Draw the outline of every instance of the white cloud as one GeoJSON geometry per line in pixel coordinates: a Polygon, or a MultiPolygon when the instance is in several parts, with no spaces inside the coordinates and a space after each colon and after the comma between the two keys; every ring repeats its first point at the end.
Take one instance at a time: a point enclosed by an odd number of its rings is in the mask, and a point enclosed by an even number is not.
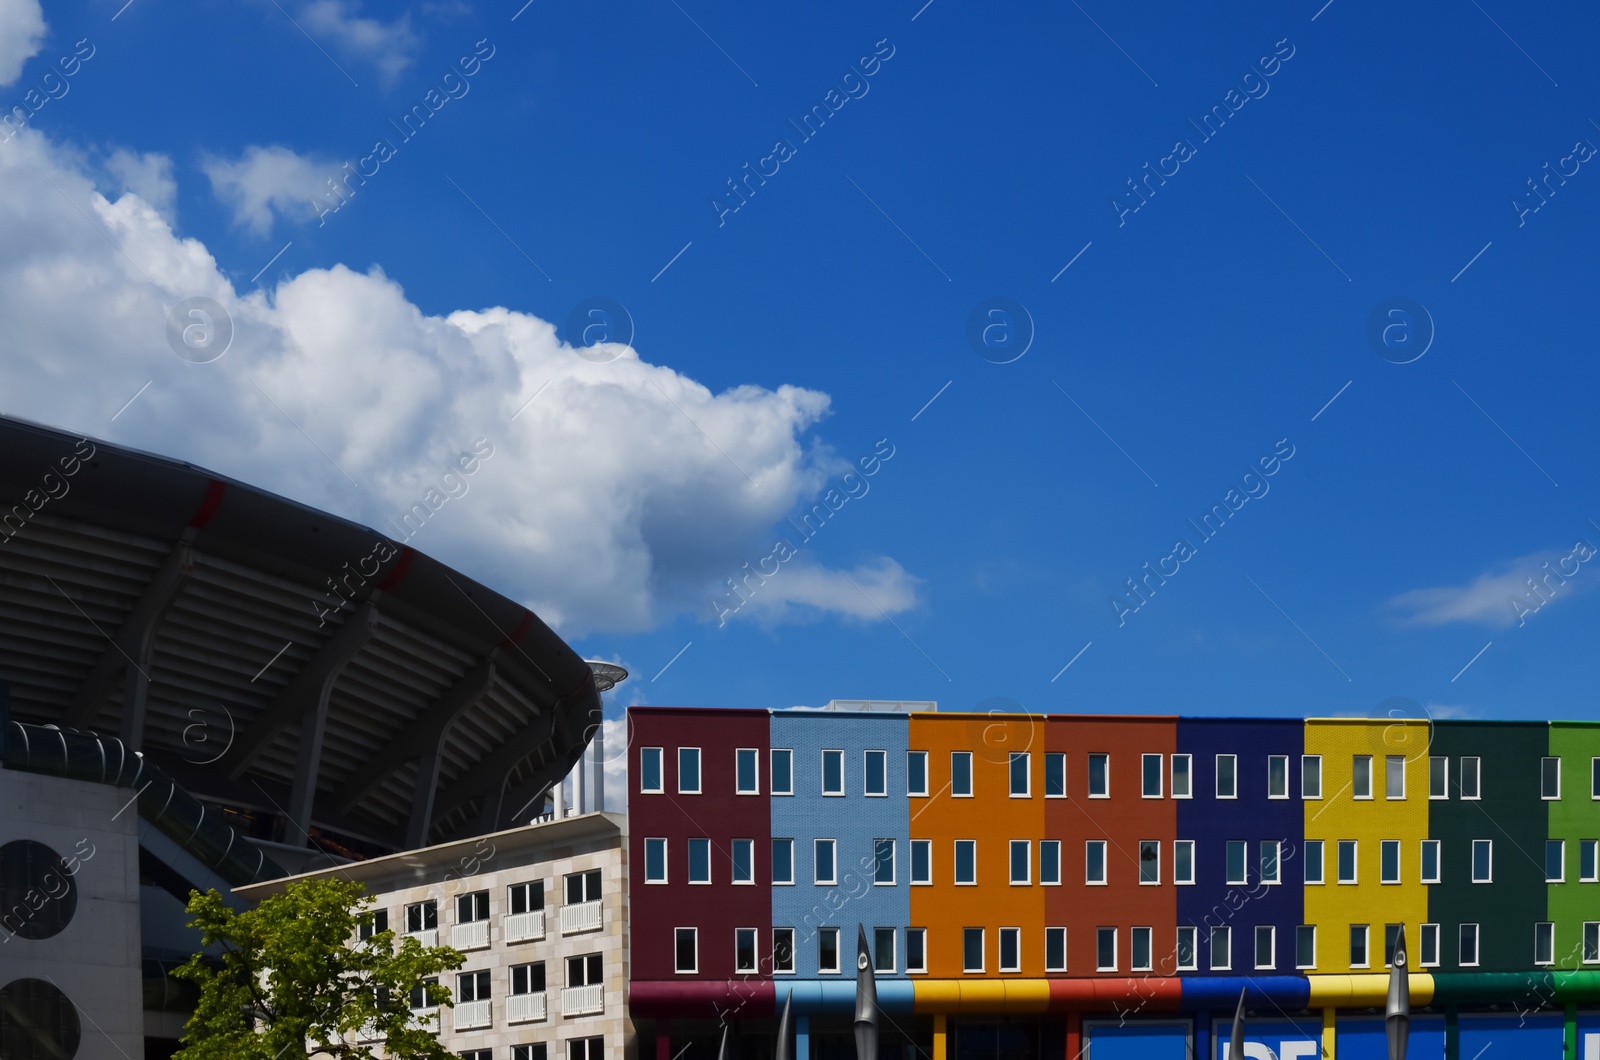
{"type": "Polygon", "coordinates": [[[300,154],[286,147],[275,146],[251,146],[239,157],[231,160],[213,155],[203,157],[202,168],[209,178],[216,197],[232,209],[235,223],[263,238],[270,233],[275,215],[299,222],[318,216],[314,198],[328,198],[327,182],[340,176],[342,162],[300,154]]]}
{"type": "Polygon", "coordinates": [[[126,149],[118,149],[112,153],[107,162],[107,168],[119,182],[123,190],[134,193],[152,206],[170,226],[173,222],[176,189],[171,158],[164,154],[153,152],[143,154],[126,149]]]}
{"type": "Polygon", "coordinates": [[[412,64],[419,42],[407,16],[389,23],[356,15],[351,6],[340,0],[315,0],[301,9],[300,22],[314,38],[330,38],[340,55],[357,57],[375,65],[385,86],[391,85],[400,73],[412,64]]]}
{"type": "Polygon", "coordinates": [[[17,80],[26,61],[39,52],[46,31],[46,27],[40,3],[36,0],[0,0],[0,87],[8,86],[17,80]]]}
{"type": "Polygon", "coordinates": [[[1584,570],[1574,553],[1556,550],[1528,555],[1499,563],[1461,585],[1413,589],[1391,598],[1385,606],[1398,613],[1402,624],[1416,626],[1436,626],[1459,622],[1504,627],[1525,621],[1524,612],[1539,610],[1543,604],[1556,603],[1588,588],[1597,581],[1595,572],[1584,570]],[[1528,584],[1532,580],[1538,592],[1528,584]]]}
{"type": "MultiPolygon", "coordinates": [[[[381,270],[310,269],[269,290],[237,294],[203,243],[177,237],[153,205],[132,191],[110,201],[95,188],[84,162],[27,129],[0,155],[0,319],[6,320],[8,355],[0,361],[0,401],[9,412],[197,463],[398,536],[391,524],[436,486],[477,437],[487,439],[495,454],[451,488],[467,488],[432,513],[409,543],[530,606],[567,635],[648,629],[683,611],[710,622],[709,594],[738,564],[770,547],[775,524],[821,491],[833,456],[807,436],[829,408],[826,394],[794,386],[741,386],[718,393],[625,347],[610,363],[591,363],[558,340],[551,323],[501,307],[424,315],[381,270]],[[236,335],[226,356],[201,366],[179,358],[166,346],[165,317],[178,301],[192,295],[217,299],[232,316],[236,335]],[[149,380],[148,389],[112,423],[110,418],[149,380]]],[[[875,621],[883,616],[836,572],[807,555],[769,582],[759,607],[783,614],[837,613],[875,621]]],[[[914,600],[911,578],[886,558],[850,572],[883,611],[901,612],[914,600]]]]}
{"type": "Polygon", "coordinates": [[[742,582],[746,597],[727,589],[725,581],[715,598],[721,606],[707,605],[710,613],[731,622],[737,618],[753,618],[762,623],[801,620],[829,612],[872,622],[916,607],[918,580],[890,557],[881,557],[848,571],[825,568],[802,553],[758,584],[753,576],[742,582]]]}

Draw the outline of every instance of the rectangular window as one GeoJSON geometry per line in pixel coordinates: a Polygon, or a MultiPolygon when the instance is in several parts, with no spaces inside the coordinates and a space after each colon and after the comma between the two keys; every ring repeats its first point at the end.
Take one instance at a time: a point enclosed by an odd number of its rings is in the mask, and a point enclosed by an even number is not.
{"type": "Polygon", "coordinates": [[[1159,841],[1151,840],[1144,840],[1139,843],[1140,871],[1140,885],[1159,885],[1161,881],[1160,850],[1161,845],[1159,841]]]}
{"type": "Polygon", "coordinates": [[[1381,840],[1380,845],[1380,883],[1385,884],[1399,884],[1401,873],[1400,861],[1401,857],[1400,840],[1381,840]]]}
{"type": "Polygon", "coordinates": [[[770,780],[771,794],[777,796],[793,796],[793,749],[772,749],[770,761],[770,780]]]}
{"type": "Polygon", "coordinates": [[[1441,852],[1439,840],[1421,840],[1421,883],[1440,883],[1440,872],[1441,852]]]}
{"type": "Polygon", "coordinates": [[[835,927],[823,927],[818,929],[818,973],[829,974],[837,974],[840,970],[839,928],[835,927]]]}
{"type": "Polygon", "coordinates": [[[953,797],[973,797],[972,753],[965,751],[953,751],[951,755],[951,793],[953,797]]]}
{"type": "Polygon", "coordinates": [[[1459,778],[1459,786],[1460,798],[1464,800],[1476,800],[1481,797],[1480,774],[1480,758],[1473,756],[1469,757],[1463,756],[1460,761],[1459,778]]]}
{"type": "Polygon", "coordinates": [[[1227,926],[1212,926],[1210,930],[1209,944],[1210,948],[1209,967],[1213,970],[1231,970],[1231,928],[1227,926]]]}
{"type": "Polygon", "coordinates": [[[1153,928],[1146,926],[1134,926],[1130,932],[1130,971],[1150,971],[1152,967],[1152,940],[1153,928]]]}
{"type": "Polygon", "coordinates": [[[1046,798],[1061,798],[1066,796],[1065,765],[1066,753],[1054,752],[1047,752],[1044,757],[1045,771],[1044,783],[1045,787],[1044,793],[1046,798]]]}
{"type": "Polygon", "coordinates": [[[685,747],[678,750],[678,782],[677,789],[679,794],[701,794],[701,787],[700,767],[701,763],[701,749],[697,747],[685,747]]]}
{"type": "Polygon", "coordinates": [[[1179,885],[1191,885],[1195,883],[1194,840],[1174,840],[1173,845],[1173,882],[1179,885]]]}
{"type": "Polygon", "coordinates": [[[1160,799],[1163,794],[1163,755],[1157,753],[1153,754],[1141,754],[1141,797],[1148,799],[1160,799]]]}
{"type": "Polygon", "coordinates": [[[777,974],[795,973],[794,949],[795,929],[790,927],[777,927],[772,930],[773,947],[772,971],[777,974]]]}
{"type": "Polygon", "coordinates": [[[437,929],[437,906],[435,901],[430,899],[419,903],[414,903],[406,906],[405,911],[407,933],[417,933],[423,931],[437,929]]]}
{"type": "Polygon", "coordinates": [[[1561,786],[1560,757],[1543,757],[1541,763],[1541,798],[1547,801],[1560,800],[1561,786]]]}
{"type": "Polygon", "coordinates": [[[1020,928],[1012,927],[1001,927],[999,931],[999,971],[1004,972],[1020,972],[1020,928]]]}
{"type": "Polygon", "coordinates": [[[508,887],[508,900],[510,913],[516,915],[544,909],[545,885],[543,879],[513,884],[508,887]]]}
{"type": "Polygon", "coordinates": [[[573,1038],[567,1040],[567,1060],[604,1060],[604,1035],[583,1038],[573,1038]]]}
{"type": "Polygon", "coordinates": [[[1580,840],[1580,881],[1585,883],[1600,882],[1600,840],[1590,839],[1580,840]]]}
{"type": "Polygon", "coordinates": [[[681,974],[693,974],[697,972],[698,929],[693,927],[681,927],[675,929],[675,972],[681,974]]]}
{"type": "Polygon", "coordinates": [[[640,793],[663,793],[663,747],[642,747],[640,754],[640,793]]]}
{"type": "Polygon", "coordinates": [[[1385,791],[1386,799],[1393,800],[1402,800],[1406,799],[1405,778],[1405,769],[1406,761],[1404,756],[1390,755],[1385,758],[1386,771],[1385,776],[1385,791]]]}
{"type": "Polygon", "coordinates": [[[1176,934],[1176,971],[1190,971],[1198,969],[1197,927],[1192,926],[1178,926],[1176,934]]]}
{"type": "Polygon", "coordinates": [[[772,880],[775,885],[793,885],[795,881],[794,870],[794,840],[790,838],[773,838],[772,843],[772,880]]]}
{"type": "Polygon", "coordinates": [[[931,855],[932,841],[927,839],[914,839],[910,841],[911,875],[910,883],[914,885],[932,885],[931,855]]]}
{"type": "Polygon", "coordinates": [[[887,752],[883,750],[865,750],[864,755],[864,767],[863,794],[869,797],[887,797],[887,752]]]}
{"type": "Polygon", "coordinates": [[[1254,967],[1258,970],[1266,970],[1275,968],[1275,927],[1268,925],[1260,925],[1255,928],[1254,937],[1255,944],[1254,951],[1254,967]]]}
{"type": "Polygon", "coordinates": [[[1583,923],[1582,932],[1582,961],[1586,964],[1595,964],[1600,963],[1600,922],[1591,921],[1583,923]]]}
{"type": "Polygon", "coordinates": [[[1289,795],[1288,756],[1284,755],[1268,755],[1268,799],[1287,799],[1289,795]]]}
{"type": "Polygon", "coordinates": [[[711,884],[710,839],[702,837],[687,839],[688,859],[688,883],[693,884],[711,884]]]}
{"type": "Polygon", "coordinates": [[[1492,882],[1492,840],[1473,840],[1471,850],[1472,860],[1471,864],[1472,882],[1486,884],[1492,882]]]}
{"type": "Polygon", "coordinates": [[[967,973],[980,973],[984,971],[984,928],[963,928],[963,970],[967,973]]]}
{"type": "Polygon", "coordinates": [[[836,841],[832,839],[814,839],[814,882],[819,885],[832,885],[836,883],[836,841]]]}
{"type": "Polygon", "coordinates": [[[1479,962],[1479,925],[1475,923],[1464,923],[1459,926],[1458,933],[1458,964],[1463,967],[1476,967],[1479,962]]]}
{"type": "Polygon", "coordinates": [[[1372,781],[1372,755],[1357,755],[1353,757],[1352,770],[1352,797],[1356,799],[1373,799],[1372,781]]]}
{"type": "Polygon", "coordinates": [[[1014,885],[1026,885],[1031,883],[1031,842],[1027,840],[1011,840],[1009,847],[1009,861],[1010,883],[1014,885]]]}
{"type": "Polygon", "coordinates": [[[1173,754],[1171,758],[1171,793],[1173,798],[1181,798],[1186,799],[1192,797],[1192,756],[1188,754],[1173,754]]]}
{"type": "Polygon", "coordinates": [[[439,988],[439,981],[437,977],[429,977],[411,991],[409,998],[409,1006],[412,1011],[429,1010],[437,1007],[437,993],[441,992],[439,988]]]}
{"type": "Polygon", "coordinates": [[[735,928],[735,972],[742,975],[757,972],[756,943],[757,930],[752,928],[735,928]]]}
{"type": "Polygon", "coordinates": [[[1047,972],[1067,972],[1067,964],[1066,927],[1045,927],[1045,968],[1047,972]]]}
{"type": "Polygon", "coordinates": [[[601,871],[597,869],[588,871],[569,874],[564,877],[565,904],[575,905],[590,901],[601,900],[601,871]]]}
{"type": "Polygon", "coordinates": [[[1090,753],[1088,757],[1088,798],[1109,798],[1109,755],[1102,753],[1090,753]]]}
{"type": "Polygon", "coordinates": [[[907,927],[906,932],[906,971],[912,973],[925,973],[927,969],[926,940],[926,929],[919,927],[907,927]]]}
{"type": "Polygon", "coordinates": [[[363,941],[389,930],[387,910],[377,909],[364,916],[359,925],[358,931],[359,939],[363,941]]]}
{"type": "Polygon", "coordinates": [[[1440,963],[1440,926],[1435,923],[1426,923],[1419,926],[1419,967],[1437,967],[1440,963]]]}
{"type": "Polygon", "coordinates": [[[1549,922],[1535,923],[1534,958],[1534,964],[1540,966],[1550,965],[1554,963],[1554,924],[1549,922]]]}
{"type": "Polygon", "coordinates": [[[959,839],[954,841],[954,882],[958,885],[976,885],[976,841],[969,839],[959,839]]]}
{"type": "Polygon", "coordinates": [[[1296,927],[1295,944],[1295,968],[1302,970],[1307,970],[1316,968],[1316,927],[1312,925],[1301,925],[1296,927]]]}
{"type": "Polygon", "coordinates": [[[928,751],[907,751],[907,795],[912,796],[927,796],[929,792],[928,783],[928,751]]]}
{"type": "Polygon", "coordinates": [[[1429,799],[1434,800],[1443,800],[1449,798],[1448,765],[1448,756],[1430,756],[1429,761],[1429,799]]]}
{"type": "Polygon", "coordinates": [[[1369,927],[1365,925],[1351,925],[1349,936],[1349,964],[1353,967],[1364,968],[1369,966],[1368,944],[1369,940],[1369,927]]]}
{"type": "Polygon", "coordinates": [[[1247,845],[1245,841],[1237,840],[1226,841],[1225,854],[1225,882],[1230,885],[1247,885],[1247,845]]]}
{"type": "Polygon", "coordinates": [[[1088,840],[1086,844],[1086,884],[1093,885],[1105,885],[1107,881],[1106,850],[1106,840],[1088,840]]]}
{"type": "Polygon", "coordinates": [[[1117,927],[1098,927],[1097,932],[1096,945],[1097,971],[1104,972],[1113,972],[1117,970],[1117,927]]]}
{"type": "Polygon", "coordinates": [[[758,749],[736,749],[736,795],[759,795],[759,786],[758,749]]]}
{"type": "Polygon", "coordinates": [[[1215,793],[1217,799],[1233,799],[1237,797],[1237,757],[1232,754],[1218,754],[1215,761],[1215,793]]]}
{"type": "Polygon", "coordinates": [[[1030,765],[1031,757],[1028,752],[1011,752],[1009,758],[1009,793],[1011,797],[1027,797],[1031,794],[1030,779],[1030,765]]]}
{"type": "Polygon", "coordinates": [[[1385,926],[1385,955],[1384,960],[1386,968],[1392,966],[1402,926],[1398,924],[1390,924],[1385,926]]]}
{"type": "Polygon", "coordinates": [[[548,1054],[548,1043],[535,1043],[531,1044],[512,1046],[512,1060],[547,1060],[548,1054]]]}
{"type": "Polygon", "coordinates": [[[511,966],[511,985],[510,994],[515,995],[524,995],[546,991],[545,968],[543,961],[511,966]]]}
{"type": "Polygon", "coordinates": [[[1279,840],[1264,840],[1259,842],[1259,860],[1260,882],[1264,884],[1277,884],[1281,882],[1280,874],[1281,860],[1281,846],[1279,840]]]}
{"type": "Polygon", "coordinates": [[[754,841],[750,839],[733,839],[731,843],[731,882],[735,884],[754,884],[754,841]]]}
{"type": "Polygon", "coordinates": [[[892,838],[873,839],[874,865],[874,886],[893,886],[896,881],[896,841],[892,838]]]}
{"type": "Polygon", "coordinates": [[[1320,840],[1307,840],[1304,845],[1305,854],[1304,877],[1304,883],[1310,885],[1319,885],[1325,882],[1324,868],[1324,843],[1320,840]]]}
{"type": "Polygon", "coordinates": [[[1600,800],[1600,757],[1591,758],[1591,800],[1600,800]]]}
{"type": "Polygon", "coordinates": [[[1559,883],[1564,882],[1564,859],[1565,845],[1563,840],[1546,840],[1544,857],[1545,877],[1547,883],[1559,883]]]}
{"type": "Polygon", "coordinates": [[[1039,846],[1039,881],[1041,885],[1059,885],[1061,881],[1061,842],[1057,840],[1041,840],[1039,846]]]}
{"type": "Polygon", "coordinates": [[[897,966],[897,930],[893,927],[875,927],[873,933],[873,952],[874,972],[895,973],[897,966]]]}
{"type": "Polygon", "coordinates": [[[843,796],[845,792],[844,767],[844,753],[842,749],[824,749],[821,753],[822,796],[843,796]]]}
{"type": "Polygon", "coordinates": [[[1358,855],[1357,840],[1340,840],[1337,845],[1338,873],[1338,884],[1356,884],[1358,880],[1358,855]]]}
{"type": "Polygon", "coordinates": [[[1302,755],[1302,798],[1306,800],[1320,800],[1322,796],[1322,755],[1302,755]]]}
{"type": "Polygon", "coordinates": [[[644,843],[645,882],[664,884],[668,882],[667,865],[667,838],[645,838],[644,843]]]}

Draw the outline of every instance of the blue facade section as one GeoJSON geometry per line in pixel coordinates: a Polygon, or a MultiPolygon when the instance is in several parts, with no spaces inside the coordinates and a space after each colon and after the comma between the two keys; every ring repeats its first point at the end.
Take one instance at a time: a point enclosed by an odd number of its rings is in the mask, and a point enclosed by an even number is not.
{"type": "MultiPolygon", "coordinates": [[[[841,972],[820,977],[826,982],[843,981],[853,993],[858,924],[866,928],[870,944],[876,926],[896,929],[895,972],[878,972],[879,981],[905,976],[905,928],[910,922],[909,859],[909,812],[905,774],[909,722],[906,715],[829,713],[825,724],[814,715],[775,712],[771,718],[770,747],[794,750],[794,796],[772,796],[772,837],[795,839],[795,885],[772,887],[772,925],[796,928],[796,980],[819,978],[817,928],[831,925],[840,928],[841,972]],[[814,839],[836,839],[837,863],[834,887],[815,885],[814,839]],[[895,882],[891,887],[873,884],[874,840],[891,838],[895,844],[895,882]],[[844,797],[822,795],[823,750],[843,751],[844,797]],[[885,751],[886,797],[865,796],[865,751],[885,751]]],[[[774,975],[781,998],[788,975],[774,975]]]]}
{"type": "Polygon", "coordinates": [[[1177,802],[1177,837],[1195,841],[1196,884],[1176,887],[1178,924],[1199,926],[1199,968],[1181,975],[1233,975],[1255,973],[1255,930],[1259,925],[1276,928],[1273,966],[1267,972],[1294,973],[1295,928],[1303,922],[1303,872],[1304,804],[1300,797],[1304,724],[1301,720],[1251,719],[1178,719],[1177,753],[1192,755],[1193,796],[1177,802]],[[1264,840],[1282,841],[1279,885],[1262,885],[1259,864],[1259,843],[1264,840]],[[1231,926],[1231,971],[1213,970],[1208,928],[1215,926],[1231,926]],[[1236,799],[1217,799],[1216,762],[1218,755],[1236,755],[1236,799]],[[1240,887],[1227,883],[1227,844],[1229,840],[1246,842],[1246,884],[1240,887]],[[1288,799],[1268,798],[1269,757],[1275,755],[1287,756],[1288,799]]]}

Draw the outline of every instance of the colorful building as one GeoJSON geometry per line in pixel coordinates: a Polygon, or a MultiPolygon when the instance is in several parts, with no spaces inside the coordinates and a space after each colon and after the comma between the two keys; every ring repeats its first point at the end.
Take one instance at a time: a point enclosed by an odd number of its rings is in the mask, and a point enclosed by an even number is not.
{"type": "Polygon", "coordinates": [[[1304,720],[948,713],[922,703],[779,711],[637,707],[629,712],[630,1007],[643,1059],[688,1060],[715,1055],[724,1023],[744,1060],[770,1055],[778,1010],[792,998],[799,1060],[850,1058],[856,933],[864,931],[876,966],[885,1055],[969,1058],[1219,1057],[1241,989],[1250,1013],[1248,1056],[1383,1058],[1382,1009],[1390,959],[1402,929],[1409,954],[1414,1060],[1549,1056],[1600,1060],[1600,724],[1339,719],[1304,720]]]}

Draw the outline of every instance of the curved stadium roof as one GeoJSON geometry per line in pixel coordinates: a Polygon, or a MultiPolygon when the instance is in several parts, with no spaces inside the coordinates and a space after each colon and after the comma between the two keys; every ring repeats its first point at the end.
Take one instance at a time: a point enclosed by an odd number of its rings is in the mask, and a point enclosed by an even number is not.
{"type": "Polygon", "coordinates": [[[11,715],[18,720],[118,735],[201,798],[239,811],[248,834],[298,845],[315,842],[340,853],[389,851],[493,831],[509,825],[577,762],[602,706],[594,671],[531,611],[449,568],[367,528],[191,465],[0,416],[0,683],[9,686],[11,715]],[[352,597],[332,615],[318,616],[338,602],[330,578],[352,597]]]}

